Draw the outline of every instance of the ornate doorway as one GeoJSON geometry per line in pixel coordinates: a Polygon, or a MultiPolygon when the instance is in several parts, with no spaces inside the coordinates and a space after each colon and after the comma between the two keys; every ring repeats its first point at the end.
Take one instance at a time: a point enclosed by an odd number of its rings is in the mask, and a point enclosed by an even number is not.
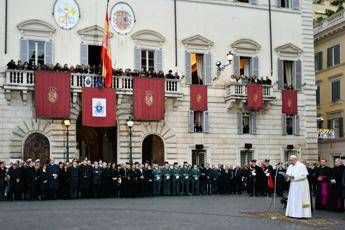
{"type": "Polygon", "coordinates": [[[155,162],[159,165],[164,165],[164,145],[163,141],[159,136],[155,135],[148,135],[144,140],[142,146],[142,160],[143,162],[147,161],[153,163],[151,162],[155,162]]]}
{"type": "Polygon", "coordinates": [[[34,161],[37,159],[40,159],[41,164],[47,164],[50,156],[50,145],[49,141],[47,137],[40,133],[35,132],[35,133],[30,134],[25,141],[24,146],[24,151],[23,156],[24,160],[31,159],[34,161]]]}

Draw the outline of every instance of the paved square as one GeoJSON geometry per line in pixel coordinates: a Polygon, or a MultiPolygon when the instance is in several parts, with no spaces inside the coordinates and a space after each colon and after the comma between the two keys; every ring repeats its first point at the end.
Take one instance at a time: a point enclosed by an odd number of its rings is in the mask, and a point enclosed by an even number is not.
{"type": "Polygon", "coordinates": [[[345,222],[345,214],[315,211],[311,224],[298,220],[281,218],[284,211],[279,202],[277,202],[277,208],[274,213],[278,212],[277,219],[273,220],[262,212],[267,212],[271,201],[264,197],[250,197],[243,195],[241,196],[209,196],[187,197],[166,197],[131,199],[102,199],[29,202],[0,202],[0,227],[8,230],[17,229],[47,229],[51,230],[60,229],[128,229],[132,230],[171,229],[181,230],[232,229],[250,230],[257,229],[283,230],[288,229],[300,230],[315,229],[315,227],[322,227],[322,229],[343,230],[345,222]]]}

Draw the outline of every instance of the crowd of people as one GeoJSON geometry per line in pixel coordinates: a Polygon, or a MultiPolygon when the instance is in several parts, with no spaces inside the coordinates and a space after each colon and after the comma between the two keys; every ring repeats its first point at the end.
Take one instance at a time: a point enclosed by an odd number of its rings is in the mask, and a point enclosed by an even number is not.
{"type": "MultiPolygon", "coordinates": [[[[67,72],[73,73],[90,74],[96,74],[98,75],[102,73],[102,67],[94,65],[85,65],[83,64],[74,66],[66,64],[62,65],[59,62],[54,65],[50,64],[47,65],[38,63],[36,66],[33,61],[22,63],[19,59],[16,63],[13,59],[7,64],[7,70],[42,70],[46,71],[67,72]]],[[[170,69],[166,75],[162,70],[157,72],[152,70],[146,71],[145,69],[139,70],[124,69],[120,68],[116,69],[114,67],[113,72],[113,76],[127,76],[138,77],[136,76],[145,77],[165,78],[168,79],[180,79],[178,72],[173,73],[170,69]]]]}
{"type": "Polygon", "coordinates": [[[267,85],[271,85],[272,83],[271,79],[267,76],[265,77],[267,78],[261,77],[260,78],[254,75],[246,76],[248,75],[232,75],[231,78],[235,80],[238,84],[240,82],[242,84],[246,85],[250,83],[257,84],[267,85]]]}
{"type": "MultiPolygon", "coordinates": [[[[278,196],[284,198],[284,193],[288,190],[289,184],[279,172],[286,172],[286,167],[281,163],[276,165],[275,169],[270,165],[268,159],[258,164],[256,160],[252,160],[249,164],[243,167],[234,167],[227,165],[191,165],[186,162],[182,165],[175,163],[171,165],[167,162],[161,166],[154,163],[152,165],[147,162],[143,164],[136,162],[132,164],[127,163],[119,164],[96,161],[92,163],[86,159],[80,162],[74,161],[67,163],[62,162],[55,164],[55,159],[50,159],[48,164],[41,164],[39,160],[34,161],[30,160],[19,162],[12,162],[9,168],[5,167],[5,162],[0,161],[0,200],[36,200],[59,199],[96,198],[112,198],[168,196],[213,195],[225,195],[246,193],[250,196],[272,196],[275,190],[278,196]]],[[[336,159],[334,168],[327,167],[325,160],[321,160],[319,164],[307,165],[309,174],[308,179],[312,193],[316,196],[315,208],[343,212],[344,208],[345,186],[345,168],[340,159],[336,159]]]]}

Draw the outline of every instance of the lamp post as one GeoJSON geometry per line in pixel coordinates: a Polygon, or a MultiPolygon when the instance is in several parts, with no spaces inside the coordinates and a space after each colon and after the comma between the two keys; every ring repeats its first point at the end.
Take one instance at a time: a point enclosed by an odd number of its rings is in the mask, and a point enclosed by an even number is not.
{"type": "Polygon", "coordinates": [[[69,119],[65,119],[63,122],[63,123],[66,128],[66,161],[69,162],[69,127],[71,124],[70,120],[69,119]]]}
{"type": "Polygon", "coordinates": [[[231,64],[233,60],[233,56],[234,56],[232,52],[230,50],[226,55],[228,63],[229,64],[224,64],[224,65],[219,61],[216,62],[217,70],[217,75],[219,76],[222,70],[223,71],[227,66],[231,65],[231,64]]]}
{"type": "Polygon", "coordinates": [[[132,128],[134,124],[134,122],[131,116],[129,116],[129,119],[127,121],[127,125],[129,129],[129,162],[131,166],[133,162],[132,149],[132,128]]]}

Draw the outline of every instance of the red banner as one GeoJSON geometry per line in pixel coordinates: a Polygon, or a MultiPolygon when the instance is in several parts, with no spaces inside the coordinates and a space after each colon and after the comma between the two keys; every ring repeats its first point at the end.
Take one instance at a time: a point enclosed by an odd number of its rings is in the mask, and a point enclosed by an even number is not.
{"type": "Polygon", "coordinates": [[[288,115],[297,115],[298,111],[297,110],[297,91],[293,90],[283,90],[282,93],[282,113],[288,115]]]}
{"type": "Polygon", "coordinates": [[[206,111],[208,110],[207,91],[207,86],[203,85],[191,85],[190,88],[190,107],[192,111],[206,111]]]}
{"type": "Polygon", "coordinates": [[[134,118],[137,120],[149,121],[152,120],[164,120],[165,104],[165,83],[164,79],[156,78],[146,78],[134,77],[133,81],[134,113],[134,118]]]}
{"type": "Polygon", "coordinates": [[[263,102],[262,85],[260,84],[248,84],[247,87],[247,105],[248,109],[258,111],[256,110],[261,110],[263,106],[263,102]]]}
{"type": "Polygon", "coordinates": [[[82,123],[84,126],[99,127],[112,127],[116,125],[116,93],[114,89],[110,88],[83,88],[82,93],[82,123]]]}
{"type": "Polygon", "coordinates": [[[70,115],[70,73],[66,72],[37,71],[35,73],[35,96],[36,116],[44,118],[68,118],[70,115]]]}

